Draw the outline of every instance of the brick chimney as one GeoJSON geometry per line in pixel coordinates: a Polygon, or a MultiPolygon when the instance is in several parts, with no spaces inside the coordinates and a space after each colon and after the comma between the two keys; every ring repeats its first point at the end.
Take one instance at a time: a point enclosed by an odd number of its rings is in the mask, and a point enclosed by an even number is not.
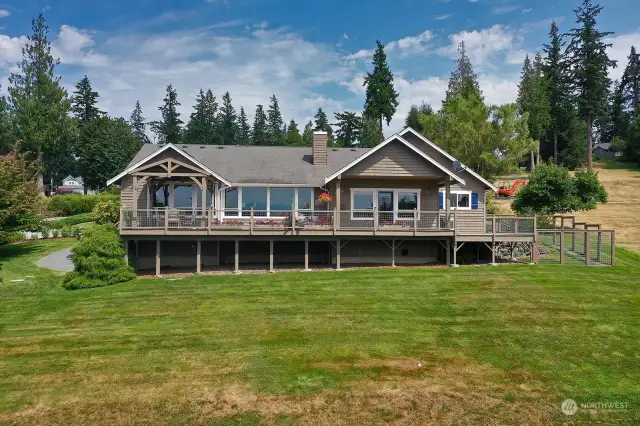
{"type": "Polygon", "coordinates": [[[328,132],[317,131],[313,133],[313,146],[312,144],[313,164],[315,165],[327,165],[327,152],[328,132]]]}

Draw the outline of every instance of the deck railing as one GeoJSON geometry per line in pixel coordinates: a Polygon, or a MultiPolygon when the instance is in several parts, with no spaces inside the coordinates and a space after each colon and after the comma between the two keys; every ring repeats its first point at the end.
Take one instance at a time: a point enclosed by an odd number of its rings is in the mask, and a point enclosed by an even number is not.
{"type": "Polygon", "coordinates": [[[420,232],[431,231],[454,232],[459,235],[486,234],[534,234],[536,225],[535,218],[504,216],[467,215],[456,212],[407,210],[391,211],[379,211],[375,209],[361,210],[316,210],[272,211],[252,209],[225,209],[224,212],[212,209],[205,210],[161,208],[153,209],[123,210],[121,214],[121,230],[196,230],[200,231],[243,230],[252,233],[266,230],[297,231],[305,230],[332,231],[369,231],[382,233],[391,233],[397,231],[409,231],[420,232]]]}

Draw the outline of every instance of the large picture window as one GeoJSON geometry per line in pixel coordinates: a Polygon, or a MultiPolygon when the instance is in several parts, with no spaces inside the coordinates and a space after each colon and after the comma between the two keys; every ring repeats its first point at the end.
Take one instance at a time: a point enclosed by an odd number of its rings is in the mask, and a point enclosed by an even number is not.
{"type": "Polygon", "coordinates": [[[373,210],[375,206],[379,212],[384,212],[383,216],[384,220],[412,219],[414,215],[414,210],[420,210],[420,190],[416,189],[351,189],[351,208],[352,212],[351,217],[355,220],[360,219],[369,220],[373,219],[373,210]],[[371,210],[369,211],[359,211],[357,210],[371,210]]]}
{"type": "Polygon", "coordinates": [[[313,211],[314,189],[310,188],[280,187],[239,187],[241,188],[228,189],[225,193],[225,202],[224,206],[225,216],[230,217],[244,216],[247,217],[251,215],[251,209],[253,208],[255,216],[281,218],[286,217],[296,209],[311,212],[313,211]]]}
{"type": "Polygon", "coordinates": [[[239,189],[230,189],[225,192],[225,216],[239,216],[239,189]]]}
{"type": "Polygon", "coordinates": [[[295,188],[270,188],[270,217],[281,217],[285,216],[294,209],[295,197],[295,188]]]}
{"type": "Polygon", "coordinates": [[[254,216],[267,216],[267,192],[268,188],[264,187],[246,187],[242,189],[242,208],[244,216],[250,216],[250,210],[254,209],[254,216]]]}
{"type": "Polygon", "coordinates": [[[314,196],[314,192],[313,188],[298,188],[298,197],[297,206],[299,210],[312,210],[313,208],[314,196]]]}

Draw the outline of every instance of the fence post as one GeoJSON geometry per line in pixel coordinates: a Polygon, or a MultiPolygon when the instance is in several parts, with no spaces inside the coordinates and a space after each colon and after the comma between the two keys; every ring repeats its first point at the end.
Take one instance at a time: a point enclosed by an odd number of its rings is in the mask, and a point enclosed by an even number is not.
{"type": "Polygon", "coordinates": [[[611,231],[610,235],[611,237],[611,266],[615,266],[616,261],[615,254],[615,231],[611,231]]]}
{"type": "Polygon", "coordinates": [[[250,211],[250,235],[253,235],[254,223],[254,208],[252,207],[250,211]]]}
{"type": "Polygon", "coordinates": [[[417,209],[414,208],[414,216],[413,214],[414,220],[414,233],[417,232],[418,222],[418,214],[417,209]]]}
{"type": "Polygon", "coordinates": [[[590,246],[589,231],[585,228],[587,228],[585,225],[584,240],[585,261],[585,265],[590,265],[590,246]]]}
{"type": "MultiPolygon", "coordinates": [[[[565,235],[564,230],[561,230],[560,233],[560,264],[563,265],[564,265],[565,261],[564,244],[565,240],[565,235]]],[[[555,236],[555,232],[554,230],[554,234],[555,236]]]]}

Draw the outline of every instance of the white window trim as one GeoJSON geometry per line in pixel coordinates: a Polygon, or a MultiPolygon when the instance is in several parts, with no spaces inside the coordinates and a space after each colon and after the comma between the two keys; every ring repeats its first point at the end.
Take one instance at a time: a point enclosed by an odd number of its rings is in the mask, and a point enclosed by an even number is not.
{"type": "MultiPolygon", "coordinates": [[[[462,210],[460,211],[468,210],[472,210],[472,191],[466,190],[450,190],[450,194],[457,194],[455,195],[465,194],[469,196],[469,207],[455,207],[451,206],[450,209],[453,210],[462,210]]],[[[444,194],[443,199],[445,203],[442,210],[446,210],[446,201],[447,203],[446,194],[446,190],[441,190],[440,193],[444,194]]]]}
{"type": "MultiPolygon", "coordinates": [[[[393,211],[393,217],[394,223],[398,218],[399,211],[398,206],[398,193],[403,192],[411,192],[417,194],[417,211],[420,212],[421,192],[422,190],[418,188],[350,188],[351,212],[351,220],[374,220],[373,215],[371,218],[365,217],[354,217],[354,192],[373,192],[373,207],[378,211],[378,196],[379,192],[393,192],[394,202],[393,211]]],[[[408,211],[402,210],[401,212],[410,212],[408,211]]],[[[362,210],[362,212],[366,212],[368,210],[362,210]]],[[[361,210],[360,208],[355,210],[361,210]]]]}
{"type": "MultiPolygon", "coordinates": [[[[285,219],[285,216],[272,216],[270,203],[271,199],[271,188],[294,188],[294,210],[296,211],[309,212],[314,213],[314,207],[315,187],[281,186],[282,185],[273,186],[267,185],[258,187],[267,189],[267,205],[266,203],[267,211],[266,216],[260,216],[260,218],[285,219]],[[304,209],[298,208],[299,189],[311,189],[311,207],[308,209],[304,209]]],[[[248,216],[242,216],[243,186],[238,187],[224,188],[221,194],[220,200],[222,217],[237,218],[245,218],[248,216]],[[226,211],[226,194],[227,190],[238,190],[238,202],[237,215],[229,215],[226,211]]],[[[248,188],[256,188],[256,185],[245,186],[248,188]]]]}
{"type": "MultiPolygon", "coordinates": [[[[199,185],[192,183],[184,183],[171,181],[166,183],[169,187],[169,204],[168,208],[175,209],[175,195],[174,191],[176,186],[191,186],[192,194],[192,204],[191,208],[194,212],[196,211],[200,211],[202,207],[198,207],[198,201],[200,200],[201,194],[199,185]]],[[[146,188],[148,192],[147,201],[147,209],[152,209],[152,199],[153,195],[151,191],[151,187],[146,188]]],[[[211,196],[211,203],[213,208],[215,202],[212,193],[211,196]]],[[[181,207],[178,209],[188,209],[188,207],[181,207]]],[[[205,191],[209,190],[205,187],[205,191]]]]}

